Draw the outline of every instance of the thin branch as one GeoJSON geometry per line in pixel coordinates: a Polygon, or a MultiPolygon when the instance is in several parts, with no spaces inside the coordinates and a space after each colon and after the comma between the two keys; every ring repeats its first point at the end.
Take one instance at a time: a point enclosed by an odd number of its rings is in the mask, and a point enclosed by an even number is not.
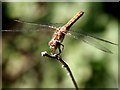
{"type": "Polygon", "coordinates": [[[71,78],[74,85],[76,89],[77,90],[78,90],[78,86],[71,71],[69,67],[66,63],[60,56],[61,55],[56,54],[52,55],[50,55],[45,51],[46,52],[42,52],[41,55],[44,56],[58,60],[64,67],[66,69],[67,69],[69,76],[70,74],[70,78],[71,78]]]}

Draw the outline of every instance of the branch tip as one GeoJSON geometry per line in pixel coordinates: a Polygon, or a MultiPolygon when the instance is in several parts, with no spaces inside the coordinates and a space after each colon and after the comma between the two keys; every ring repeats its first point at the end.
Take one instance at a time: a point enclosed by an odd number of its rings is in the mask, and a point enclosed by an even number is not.
{"type": "Polygon", "coordinates": [[[47,52],[48,51],[43,51],[45,52],[41,52],[41,56],[46,56],[47,52]]]}

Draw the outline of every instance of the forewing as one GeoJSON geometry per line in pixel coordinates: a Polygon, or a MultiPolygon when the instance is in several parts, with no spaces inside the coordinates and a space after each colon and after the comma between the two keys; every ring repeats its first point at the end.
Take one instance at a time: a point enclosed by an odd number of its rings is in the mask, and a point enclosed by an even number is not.
{"type": "Polygon", "coordinates": [[[31,32],[45,30],[43,31],[49,30],[47,31],[52,31],[56,30],[57,26],[56,28],[55,25],[58,26],[60,26],[60,24],[56,23],[47,25],[49,24],[46,25],[42,24],[40,24],[32,23],[18,20],[15,20],[11,23],[16,23],[13,25],[15,26],[9,29],[11,30],[7,29],[3,29],[2,31],[12,31],[19,32],[26,31],[31,32]]]}

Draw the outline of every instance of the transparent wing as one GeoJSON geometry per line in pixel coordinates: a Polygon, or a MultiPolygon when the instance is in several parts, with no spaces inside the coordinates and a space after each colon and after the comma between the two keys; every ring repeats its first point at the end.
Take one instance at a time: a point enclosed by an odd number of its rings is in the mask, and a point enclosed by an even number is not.
{"type": "Polygon", "coordinates": [[[55,26],[59,26],[62,24],[60,23],[56,23],[52,24],[54,23],[48,25],[46,24],[47,25],[33,23],[22,21],[18,20],[14,20],[13,24],[14,23],[15,23],[14,27],[10,28],[10,30],[8,29],[4,29],[1,31],[13,31],[18,32],[27,31],[31,32],[36,31],[46,30],[50,31],[51,30],[52,31],[56,30],[57,27],[55,26]]]}
{"type": "Polygon", "coordinates": [[[94,36],[84,32],[83,32],[70,31],[66,34],[76,39],[80,39],[86,43],[87,43],[103,51],[108,53],[112,53],[109,49],[104,46],[105,42],[106,43],[114,45],[118,45],[114,43],[100,38],[94,36]]]}

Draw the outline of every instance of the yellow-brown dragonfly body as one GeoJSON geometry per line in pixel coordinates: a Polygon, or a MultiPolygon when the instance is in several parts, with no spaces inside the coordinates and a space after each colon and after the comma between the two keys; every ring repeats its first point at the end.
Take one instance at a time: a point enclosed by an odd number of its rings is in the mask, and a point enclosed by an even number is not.
{"type": "Polygon", "coordinates": [[[68,31],[71,26],[85,13],[82,11],[81,11],[79,12],[66,24],[62,27],[60,27],[56,28],[56,30],[53,35],[53,36],[49,43],[50,48],[52,53],[54,54],[57,48],[59,49],[59,53],[61,53],[60,46],[60,45],[64,46],[61,44],[63,40],[65,35],[68,31]]]}

